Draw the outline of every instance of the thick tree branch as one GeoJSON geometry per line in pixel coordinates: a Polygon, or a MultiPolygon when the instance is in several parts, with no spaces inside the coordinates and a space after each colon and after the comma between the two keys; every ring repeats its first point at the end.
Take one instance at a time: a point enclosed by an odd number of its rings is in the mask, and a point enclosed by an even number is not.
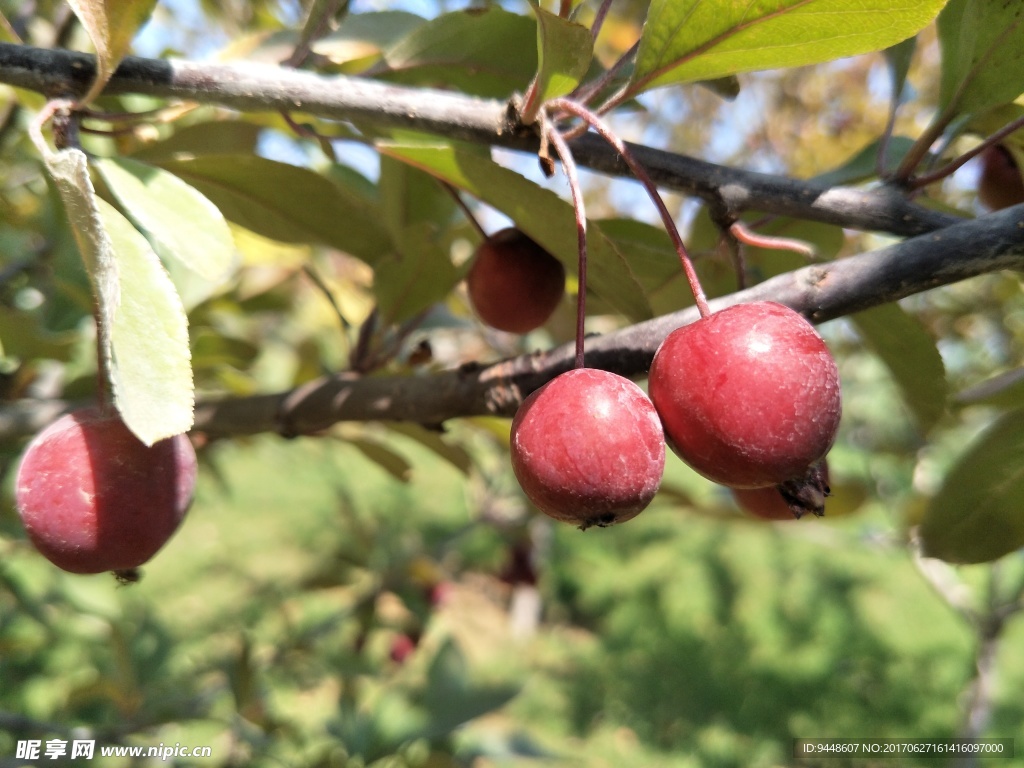
{"type": "MultiPolygon", "coordinates": [[[[228,64],[130,58],[124,60],[104,90],[109,94],[136,93],[215,104],[250,112],[295,110],[329,119],[358,121],[381,128],[400,127],[417,129],[451,138],[534,152],[540,144],[534,129],[520,125],[508,104],[437,90],[402,87],[362,78],[329,76],[248,62],[228,64]]],[[[883,188],[869,191],[846,187],[829,187],[785,177],[744,171],[646,147],[631,147],[659,186],[724,204],[733,212],[753,210],[905,236],[912,236],[953,224],[957,218],[914,205],[895,189],[883,188]]],[[[87,90],[95,72],[92,55],[0,43],[0,82],[55,96],[80,95],[87,90]]],[[[586,135],[571,144],[578,163],[609,175],[632,177],[621,158],[594,135],[586,135]]]]}
{"type": "MultiPolygon", "coordinates": [[[[768,299],[784,303],[820,322],[998,269],[1024,269],[1024,205],[967,222],[913,205],[894,190],[865,191],[849,188],[825,188],[783,177],[739,171],[644,147],[633,148],[659,185],[704,197],[737,211],[750,209],[917,237],[880,250],[778,276],[755,287],[711,302],[712,310],[739,302],[768,299]]],[[[108,86],[107,93],[136,93],[214,103],[245,111],[297,110],[333,119],[362,121],[380,127],[410,127],[459,139],[526,150],[537,149],[537,136],[520,126],[506,104],[437,91],[405,88],[356,78],[330,77],[255,64],[206,64],[131,58],[123,63],[108,86]]],[[[195,429],[217,437],[275,431],[293,435],[321,430],[339,421],[406,420],[435,425],[451,418],[488,414],[511,416],[526,395],[573,365],[573,344],[488,365],[422,376],[362,378],[348,373],[319,379],[295,391],[199,404],[195,429]]],[[[56,96],[83,93],[92,79],[92,56],[0,44],[0,81],[56,96]]],[[[689,309],[587,340],[587,364],[632,377],[644,376],[660,342],[672,330],[697,318],[696,309],[689,309]]],[[[0,436],[35,433],[66,404],[22,402],[0,408],[0,436]]],[[[576,141],[572,148],[580,163],[610,174],[629,174],[620,158],[591,135],[576,141]]]]}
{"type": "MultiPolygon", "coordinates": [[[[196,428],[213,436],[279,430],[287,434],[312,432],[344,420],[407,420],[436,425],[450,418],[478,415],[513,415],[525,396],[574,364],[574,344],[568,343],[544,353],[526,355],[479,368],[468,368],[426,376],[358,378],[345,374],[323,378],[289,393],[203,404],[197,408],[196,428]]],[[[1024,209],[1022,205],[865,254],[780,275],[754,287],[710,302],[714,312],[732,304],[771,299],[787,305],[819,323],[981,274],[1004,269],[1024,269],[1024,209]]],[[[586,364],[635,378],[645,375],[658,345],[672,330],[698,319],[696,306],[587,340],[586,364]]]]}
{"type": "MultiPolygon", "coordinates": [[[[216,438],[273,431],[291,435],[319,431],[339,421],[403,420],[436,425],[448,419],[478,415],[512,415],[525,396],[574,364],[574,345],[570,343],[542,353],[526,355],[492,364],[421,376],[361,377],[348,373],[325,377],[290,392],[202,403],[196,408],[196,429],[216,438]]],[[[753,287],[709,302],[713,311],[741,302],[772,300],[788,305],[818,323],[978,275],[1004,269],[1024,269],[1024,209],[1021,205],[868,253],[783,274],[753,287]]],[[[586,340],[586,364],[635,378],[645,375],[659,343],[675,328],[698,319],[697,309],[693,307],[586,340]]],[[[48,401],[44,403],[19,402],[0,409],[0,437],[34,433],[51,420],[64,404],[48,401]]]]}

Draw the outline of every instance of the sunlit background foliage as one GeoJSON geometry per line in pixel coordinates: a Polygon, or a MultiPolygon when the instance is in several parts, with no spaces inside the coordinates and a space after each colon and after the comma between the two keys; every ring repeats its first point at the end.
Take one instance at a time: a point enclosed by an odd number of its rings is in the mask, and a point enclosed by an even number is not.
{"type": "MultiPolygon", "coordinates": [[[[670,457],[663,489],[650,509],[624,526],[583,533],[535,514],[508,468],[508,420],[479,418],[450,422],[443,433],[415,425],[343,424],[316,438],[263,436],[202,444],[199,494],[185,525],[134,586],[59,572],[31,549],[13,510],[9,479],[27,437],[0,417],[5,490],[0,516],[0,766],[13,765],[16,740],[89,737],[103,744],[211,744],[214,758],[174,764],[241,766],[765,766],[790,764],[794,737],[1018,736],[1024,717],[1024,629],[1008,610],[1021,607],[1024,567],[1018,552],[986,564],[956,567],[915,556],[914,528],[975,440],[1022,401],[1020,385],[983,398],[972,387],[1018,369],[1024,358],[1024,300],[1019,275],[995,273],[821,326],[843,374],[844,423],[829,460],[834,491],[825,518],[773,525],[742,516],[728,495],[670,457]]],[[[125,155],[169,169],[209,195],[230,218],[238,265],[229,281],[212,286],[170,266],[189,313],[193,366],[200,396],[272,393],[346,367],[357,354],[370,372],[415,375],[548,347],[573,338],[573,302],[566,301],[546,328],[519,339],[477,324],[457,283],[478,238],[448,194],[429,177],[367,148],[359,128],[296,116],[322,139],[300,138],[281,116],[197,107],[115,134],[83,136],[85,148],[100,156],[125,155]],[[374,265],[344,252],[388,237],[397,211],[426,235],[428,279],[384,251],[374,265]],[[227,212],[243,206],[243,191],[285,220],[301,207],[321,223],[245,227],[227,212]],[[308,190],[325,177],[370,218],[345,221],[308,190]],[[227,154],[287,164],[280,176],[233,177],[227,154]]],[[[893,93],[886,57],[879,52],[808,67],[740,75],[740,95],[730,101],[699,85],[645,93],[610,117],[623,138],[729,165],[807,179],[836,171],[885,133],[893,93]]],[[[0,391],[4,400],[91,397],[96,387],[90,287],[61,208],[24,133],[41,97],[4,87],[0,94],[0,391]]],[[[535,25],[527,3],[480,3],[502,34],[486,38],[490,50],[457,41],[463,60],[382,64],[380,53],[426,19],[463,11],[463,2],[353,2],[345,23],[322,44],[311,67],[502,98],[525,88],[536,68],[535,25]]],[[[161,2],[134,44],[139,55],[279,61],[293,48],[306,11],[299,2],[176,2],[161,2]]],[[[657,214],[634,182],[583,173],[589,214],[594,220],[635,219],[651,228],[607,223],[623,242],[651,242],[657,214]]],[[[89,40],[62,3],[3,1],[6,39],[89,50],[89,40]]],[[[920,34],[893,136],[915,138],[934,116],[940,63],[935,27],[920,34]]],[[[712,296],[736,290],[736,276],[700,203],[667,194],[712,296]]],[[[772,231],[813,242],[823,260],[879,247],[887,238],[796,220],[767,222],[772,231]]],[[[615,4],[595,51],[607,67],[639,38],[647,6],[615,4]]],[[[977,215],[973,162],[920,196],[925,204],[977,215]]],[[[647,296],[659,315],[688,304],[686,285],[673,262],[647,296]]],[[[803,256],[750,249],[747,266],[754,281],[802,266],[803,256]]],[[[547,181],[532,157],[495,150],[499,163],[568,199],[562,176],[547,181]]],[[[589,330],[604,332],[629,323],[599,296],[592,304],[589,330]]],[[[153,98],[101,99],[104,109],[136,112],[166,106],[153,98]]],[[[488,231],[509,223],[501,212],[469,199],[488,231]]],[[[946,149],[953,157],[982,138],[966,131],[946,149]]],[[[1004,446],[1023,467],[1019,436],[1004,446]]]]}

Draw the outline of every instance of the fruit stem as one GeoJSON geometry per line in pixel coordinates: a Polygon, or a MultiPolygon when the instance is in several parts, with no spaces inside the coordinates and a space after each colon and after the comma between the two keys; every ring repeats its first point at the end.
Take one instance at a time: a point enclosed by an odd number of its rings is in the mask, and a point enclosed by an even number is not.
{"type": "Polygon", "coordinates": [[[482,240],[486,240],[488,235],[468,205],[463,199],[456,188],[447,182],[441,181],[441,185],[451,196],[456,204],[466,217],[469,222],[480,236],[482,240]]]}
{"type": "Polygon", "coordinates": [[[592,40],[596,42],[608,12],[612,4],[613,0],[603,0],[596,13],[592,24],[591,31],[592,40]]]}
{"type": "Polygon", "coordinates": [[[575,216],[578,246],[578,276],[575,354],[575,368],[584,368],[585,307],[587,276],[587,242],[585,206],[574,159],[568,145],[549,118],[547,112],[542,110],[540,114],[542,130],[549,139],[560,159],[570,187],[575,216]]]}
{"type": "Polygon", "coordinates": [[[548,102],[549,108],[565,111],[582,119],[588,124],[619,153],[637,180],[642,184],[658,210],[678,255],[699,312],[702,318],[711,314],[704,291],[673,219],[656,187],[647,172],[627,148],[625,144],[604,121],[584,106],[565,98],[556,98],[548,102]]]}

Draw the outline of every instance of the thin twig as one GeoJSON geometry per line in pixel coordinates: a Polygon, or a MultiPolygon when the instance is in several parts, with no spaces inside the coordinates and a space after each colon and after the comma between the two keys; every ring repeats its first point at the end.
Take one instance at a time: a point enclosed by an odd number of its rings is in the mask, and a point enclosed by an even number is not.
{"type": "Polygon", "coordinates": [[[591,27],[591,32],[592,40],[596,42],[607,15],[614,0],[602,0],[598,9],[591,27]]]}
{"type": "Polygon", "coordinates": [[[801,240],[765,235],[750,230],[741,221],[734,221],[729,228],[729,232],[739,242],[755,247],[771,250],[783,250],[795,252],[809,259],[815,258],[816,252],[813,246],[801,240]]]}
{"type": "Polygon", "coordinates": [[[988,137],[978,145],[937,170],[913,179],[911,183],[911,188],[918,189],[938,181],[949,176],[972,159],[989,147],[997,144],[1005,138],[1024,127],[1024,115],[1003,127],[988,137]]]}

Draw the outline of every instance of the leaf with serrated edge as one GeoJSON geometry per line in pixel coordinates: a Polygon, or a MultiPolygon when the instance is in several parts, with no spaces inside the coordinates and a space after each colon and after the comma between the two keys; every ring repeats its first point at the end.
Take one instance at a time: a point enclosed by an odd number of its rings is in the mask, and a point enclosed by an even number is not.
{"type": "Polygon", "coordinates": [[[67,0],[92,40],[97,52],[97,66],[96,79],[81,103],[87,103],[100,93],[119,63],[127,53],[135,33],[148,20],[158,0],[67,0]]]}
{"type": "Polygon", "coordinates": [[[1024,546],[1024,410],[1016,410],[1005,414],[975,442],[947,474],[942,488],[932,500],[921,523],[920,532],[924,555],[956,563],[979,563],[992,561],[1024,546]]]}
{"type": "Polygon", "coordinates": [[[707,2],[703,0],[655,0],[651,3],[636,59],[636,65],[627,96],[659,86],[717,78],[748,71],[801,66],[883,49],[914,35],[936,17],[946,0],[755,0],[748,2],[707,2]]]}
{"type": "Polygon", "coordinates": [[[938,19],[939,38],[942,54],[939,107],[960,114],[977,114],[992,107],[1013,101],[1024,89],[1024,4],[1017,2],[994,2],[990,0],[951,0],[938,19]]]}
{"type": "MultiPolygon", "coordinates": [[[[120,284],[112,245],[97,208],[97,198],[89,173],[86,155],[81,150],[72,148],[53,151],[41,144],[40,149],[44,163],[54,182],[65,209],[71,229],[93,287],[96,302],[97,322],[108,328],[113,328],[115,314],[120,303],[120,284]]],[[[101,335],[98,353],[109,370],[112,363],[112,351],[109,345],[110,335],[101,335]]]]}
{"type": "Polygon", "coordinates": [[[894,303],[881,306],[852,315],[851,319],[865,343],[885,364],[923,431],[928,431],[944,415],[947,397],[947,385],[944,366],[934,341],[918,319],[894,303]]]}
{"type": "Polygon", "coordinates": [[[76,149],[66,149],[55,152],[44,151],[43,158],[64,204],[70,224],[94,288],[98,310],[97,321],[111,332],[103,337],[111,346],[98,352],[106,360],[117,407],[129,428],[147,444],[188,430],[192,426],[194,394],[189,355],[186,316],[174,288],[148,243],[115,209],[95,196],[84,153],[76,149]]]}
{"type": "Polygon", "coordinates": [[[593,55],[593,45],[590,30],[580,25],[562,18],[536,6],[535,11],[538,21],[538,54],[537,97],[542,102],[555,97],[566,95],[573,91],[586,75],[589,69],[593,55]]]}
{"type": "Polygon", "coordinates": [[[186,314],[172,282],[146,239],[113,206],[97,198],[98,211],[108,233],[118,267],[121,300],[116,313],[112,330],[113,364],[111,371],[115,405],[128,426],[146,445],[189,430],[193,422],[194,391],[186,314]]]}
{"type": "Polygon", "coordinates": [[[123,209],[162,249],[164,255],[171,256],[205,279],[217,283],[227,278],[235,265],[235,250],[230,230],[221,212],[200,192],[167,171],[126,158],[99,159],[94,163],[123,209]]]}
{"type": "MultiPolygon", "coordinates": [[[[504,168],[487,158],[446,143],[424,144],[403,144],[382,142],[377,145],[380,152],[420,168],[477,197],[507,215],[526,234],[562,262],[570,274],[576,274],[578,257],[573,206],[550,191],[543,189],[519,174],[504,168]]],[[[588,288],[598,294],[610,305],[634,321],[651,318],[652,311],[644,293],[629,265],[606,238],[598,225],[591,221],[588,225],[588,288]]]]}

